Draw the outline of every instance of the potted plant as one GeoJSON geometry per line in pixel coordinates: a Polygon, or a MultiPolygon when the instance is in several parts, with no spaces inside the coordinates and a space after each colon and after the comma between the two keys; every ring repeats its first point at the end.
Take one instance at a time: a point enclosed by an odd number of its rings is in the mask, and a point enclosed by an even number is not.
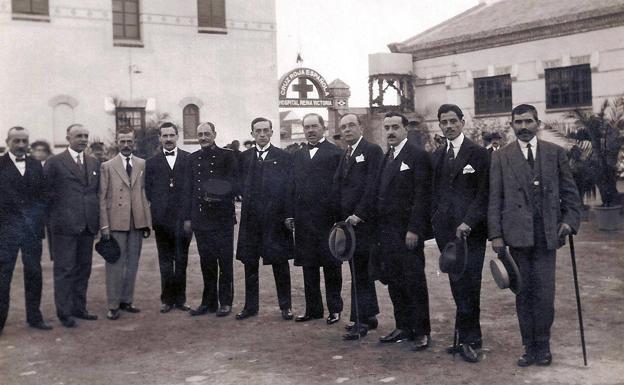
{"type": "Polygon", "coordinates": [[[620,219],[621,201],[617,188],[617,164],[619,151],[624,143],[624,95],[611,101],[605,99],[598,113],[588,113],[577,109],[574,113],[578,123],[591,140],[592,148],[591,160],[597,173],[596,178],[596,184],[599,190],[602,202],[600,206],[595,207],[595,214],[599,230],[617,230],[620,219]]]}

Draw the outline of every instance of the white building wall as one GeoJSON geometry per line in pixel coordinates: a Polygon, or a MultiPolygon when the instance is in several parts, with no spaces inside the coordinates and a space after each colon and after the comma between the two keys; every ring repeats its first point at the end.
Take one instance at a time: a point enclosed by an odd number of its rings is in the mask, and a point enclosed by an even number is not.
{"type": "MultiPolygon", "coordinates": [[[[111,0],[50,0],[50,22],[12,20],[11,0],[0,0],[0,90],[0,137],[4,138],[10,126],[21,125],[31,130],[31,140],[42,139],[59,143],[54,133],[54,120],[66,122],[66,111],[59,117],[52,105],[60,101],[73,100],[73,120],[84,124],[90,129],[92,137],[111,140],[115,126],[114,111],[105,107],[105,101],[114,98],[125,101],[151,100],[154,112],[169,113],[175,123],[182,127],[182,102],[186,97],[201,101],[200,120],[216,123],[217,143],[222,146],[235,139],[248,139],[250,121],[257,116],[264,116],[274,121],[275,131],[279,133],[279,116],[278,112],[275,9],[274,0],[226,0],[227,34],[197,33],[197,0],[140,0],[142,48],[114,47],[113,42],[111,0]]],[[[182,147],[197,148],[196,143],[182,147]]],[[[273,139],[279,142],[279,134],[273,139]]]]}
{"type": "Polygon", "coordinates": [[[601,30],[487,49],[448,56],[426,59],[414,62],[414,73],[425,85],[416,86],[415,101],[417,111],[427,111],[427,120],[435,120],[438,106],[443,103],[453,103],[459,105],[466,115],[468,122],[474,115],[474,91],[471,78],[483,71],[488,76],[498,75],[497,71],[509,67],[512,78],[512,93],[513,105],[524,103],[534,104],[542,120],[562,120],[567,112],[559,110],[546,111],[546,95],[544,75],[544,61],[561,60],[562,66],[570,65],[573,57],[591,55],[593,109],[598,110],[603,100],[624,94],[624,26],[601,30]]]}

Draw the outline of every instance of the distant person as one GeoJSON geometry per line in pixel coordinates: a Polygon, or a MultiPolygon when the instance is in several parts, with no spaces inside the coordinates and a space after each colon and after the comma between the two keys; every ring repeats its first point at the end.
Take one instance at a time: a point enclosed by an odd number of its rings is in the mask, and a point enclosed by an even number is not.
{"type": "Polygon", "coordinates": [[[249,149],[253,147],[254,143],[254,142],[250,140],[245,140],[243,144],[245,149],[249,149]]]}
{"type": "Polygon", "coordinates": [[[231,314],[234,290],[233,283],[233,238],[235,219],[234,197],[238,194],[238,165],[233,151],[220,148],[214,144],[217,133],[213,123],[205,122],[197,126],[197,136],[201,149],[189,155],[189,167],[187,171],[183,204],[184,229],[189,234],[194,231],[197,243],[204,285],[201,304],[195,309],[190,310],[190,316],[199,316],[214,311],[219,318],[231,314]]]}
{"type": "Polygon", "coordinates": [[[100,142],[94,142],[90,144],[89,148],[90,154],[102,163],[108,160],[104,143],[100,142]]]}
{"type": "Polygon", "coordinates": [[[432,154],[433,178],[432,210],[434,214],[432,220],[435,238],[440,252],[448,243],[466,239],[468,260],[464,271],[460,274],[449,274],[449,281],[453,298],[456,304],[455,325],[459,347],[452,346],[446,350],[450,353],[459,353],[465,361],[474,363],[481,359],[482,337],[480,322],[480,298],[482,274],[487,238],[487,215],[489,172],[489,156],[486,149],[467,138],[463,132],[465,123],[463,112],[456,104],[442,104],[437,111],[439,126],[446,138],[447,143],[432,154]]]}
{"type": "Polygon", "coordinates": [[[186,304],[186,295],[188,252],[192,236],[184,231],[182,207],[181,203],[184,199],[184,186],[186,179],[189,153],[177,147],[177,142],[179,138],[178,128],[174,123],[166,122],[159,127],[159,138],[162,148],[160,152],[146,161],[145,172],[145,191],[150,204],[153,227],[155,234],[161,278],[160,313],[167,313],[173,308],[184,311],[191,310],[186,304]]]}
{"type": "Polygon", "coordinates": [[[116,240],[121,250],[120,258],[114,263],[106,262],[106,288],[108,312],[106,316],[110,320],[115,320],[119,318],[121,310],[131,313],[137,313],[141,310],[133,305],[134,291],[143,239],[148,237],[152,226],[150,209],[145,192],[145,160],[132,155],[135,145],[135,134],[133,129],[122,129],[116,132],[116,144],[119,150],[119,155],[103,163],[101,167],[99,198],[100,210],[101,237],[106,240],[111,237],[116,240]]]}
{"type": "Polygon", "coordinates": [[[54,295],[58,318],[63,326],[69,328],[77,326],[75,319],[96,320],[97,316],[88,312],[86,295],[91,271],[94,236],[99,233],[99,205],[98,194],[100,177],[99,172],[100,165],[98,160],[84,153],[88,144],[89,130],[81,124],[72,124],[67,129],[68,149],[48,159],[44,168],[44,174],[49,205],[49,220],[52,239],[52,254],[54,258],[54,295]]]}
{"type": "Polygon", "coordinates": [[[346,148],[344,141],[343,141],[340,133],[336,133],[338,134],[334,134],[332,138],[333,143],[340,149],[343,150],[347,149],[346,148]]]}
{"type": "Polygon", "coordinates": [[[426,140],[424,137],[423,133],[419,131],[418,127],[421,123],[415,120],[410,120],[407,126],[408,133],[407,137],[410,142],[411,143],[421,149],[425,149],[425,144],[426,140]]]}
{"type": "Polygon", "coordinates": [[[355,252],[349,264],[352,272],[357,281],[351,283],[351,312],[348,333],[342,336],[346,340],[355,340],[366,335],[369,329],[376,329],[378,325],[377,316],[379,309],[374,281],[370,279],[368,267],[369,263],[370,249],[375,230],[373,217],[368,209],[374,202],[375,181],[379,167],[383,159],[383,152],[379,146],[364,139],[361,121],[357,115],[350,113],[341,117],[339,128],[345,143],[346,148],[334,175],[334,192],[332,196],[337,202],[339,208],[338,219],[350,223],[354,228],[357,242],[355,252]],[[356,307],[359,312],[356,318],[356,307]]]}
{"type": "Polygon", "coordinates": [[[303,117],[303,132],[309,143],[294,153],[294,162],[291,181],[292,190],[289,197],[286,224],[291,231],[295,230],[295,253],[294,264],[303,268],[305,299],[306,308],[304,313],[295,318],[295,322],[305,322],[310,320],[324,318],[324,309],[320,285],[320,269],[323,268],[327,306],[329,314],[326,320],[327,324],[333,324],[339,321],[343,306],[341,294],[342,282],[341,261],[337,260],[331,255],[328,244],[328,235],[337,218],[332,191],[333,177],[342,156],[341,151],[324,137],[326,129],[324,121],[320,115],[312,113],[303,117]]]}
{"type": "Polygon", "coordinates": [[[52,153],[50,145],[47,141],[39,140],[31,143],[30,148],[30,154],[33,159],[40,161],[42,166],[43,166],[49,157],[52,156],[52,153]]]}
{"type": "Polygon", "coordinates": [[[502,138],[501,134],[497,132],[494,132],[489,135],[490,143],[488,148],[488,152],[491,154],[492,152],[497,151],[501,148],[501,144],[502,138]]]}
{"type": "Polygon", "coordinates": [[[259,308],[259,261],[262,257],[263,264],[272,266],[279,307],[283,320],[291,320],[293,316],[291,308],[291,282],[289,260],[293,258],[293,248],[292,237],[284,223],[289,178],[292,167],[292,156],[286,152],[272,145],[270,141],[273,134],[272,122],[266,118],[258,117],[251,122],[251,134],[256,142],[256,146],[242,153],[241,178],[242,193],[243,197],[236,258],[244,264],[245,276],[245,306],[235,317],[240,320],[257,315],[259,308]]]}
{"type": "Polygon", "coordinates": [[[434,151],[439,148],[442,147],[446,144],[446,139],[445,137],[435,133],[433,143],[434,147],[434,151]]]}
{"type": "Polygon", "coordinates": [[[42,330],[49,330],[53,328],[44,321],[40,308],[42,289],[42,270],[41,266],[42,240],[44,233],[45,205],[43,171],[40,161],[26,157],[29,141],[29,132],[22,127],[11,127],[8,132],[6,140],[8,153],[0,157],[0,320],[0,335],[4,327],[9,312],[11,281],[19,251],[23,264],[24,290],[26,306],[26,320],[30,327],[42,330]]]}
{"type": "Polygon", "coordinates": [[[556,250],[564,244],[566,236],[577,232],[580,224],[580,199],[570,171],[565,150],[557,145],[536,138],[536,133],[541,123],[534,105],[520,104],[511,111],[511,124],[517,140],[492,153],[488,218],[488,231],[494,253],[503,254],[507,245],[519,269],[524,285],[516,297],[516,306],[524,352],[516,365],[523,367],[535,364],[543,366],[551,365],[550,334],[554,318],[556,250]]]}

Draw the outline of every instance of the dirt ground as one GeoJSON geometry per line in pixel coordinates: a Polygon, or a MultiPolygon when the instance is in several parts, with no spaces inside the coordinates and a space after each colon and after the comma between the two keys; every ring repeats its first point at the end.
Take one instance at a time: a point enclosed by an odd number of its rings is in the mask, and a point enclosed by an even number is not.
{"type": "MultiPolygon", "coordinates": [[[[363,384],[375,383],[417,384],[624,384],[624,230],[608,233],[596,231],[591,222],[584,222],[576,244],[589,362],[588,368],[583,366],[569,250],[567,246],[558,252],[557,273],[556,318],[552,333],[553,364],[549,367],[518,368],[515,363],[522,350],[512,292],[497,289],[487,265],[492,253],[488,246],[482,293],[482,327],[484,335],[484,360],[477,364],[465,363],[459,356],[454,359],[443,351],[451,343],[454,308],[447,276],[437,272],[437,248],[429,241],[426,249],[433,346],[425,352],[411,352],[407,343],[381,345],[377,338],[393,329],[392,307],[386,287],[377,285],[380,304],[379,327],[359,342],[347,342],[340,339],[348,319],[350,277],[348,268],[343,266],[345,310],[340,323],[328,327],[323,319],[301,324],[281,320],[270,267],[261,268],[260,316],[238,322],[234,317],[216,318],[213,314],[194,318],[181,311],[159,314],[160,281],[154,237],[144,243],[134,303],[143,310],[138,314],[125,313],[115,322],[105,319],[104,260],[96,253],[88,295],[88,308],[101,318],[96,321],[81,321],[76,329],[64,329],[54,316],[52,266],[46,251],[43,256],[44,282],[42,311],[55,330],[44,332],[28,328],[25,322],[22,269],[19,263],[13,279],[11,307],[8,320],[0,340],[0,385],[57,384],[363,384]]],[[[189,261],[187,298],[190,305],[196,306],[200,300],[202,285],[197,249],[193,242],[189,261]]],[[[294,313],[304,310],[302,272],[296,266],[292,271],[294,313]]],[[[242,309],[244,292],[242,264],[235,262],[235,290],[234,313],[242,309]]]]}

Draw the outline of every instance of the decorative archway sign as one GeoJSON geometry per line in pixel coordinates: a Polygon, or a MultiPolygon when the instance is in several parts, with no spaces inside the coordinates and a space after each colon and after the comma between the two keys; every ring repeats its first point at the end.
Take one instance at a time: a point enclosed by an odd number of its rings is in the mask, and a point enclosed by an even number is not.
{"type": "Polygon", "coordinates": [[[296,68],[283,75],[279,82],[279,107],[286,108],[328,108],[333,106],[334,101],[329,91],[329,85],[322,75],[315,71],[309,68],[296,68]],[[319,97],[310,99],[309,94],[314,92],[315,90],[319,97]],[[294,92],[298,97],[289,97],[289,90],[291,96],[294,92]]]}

